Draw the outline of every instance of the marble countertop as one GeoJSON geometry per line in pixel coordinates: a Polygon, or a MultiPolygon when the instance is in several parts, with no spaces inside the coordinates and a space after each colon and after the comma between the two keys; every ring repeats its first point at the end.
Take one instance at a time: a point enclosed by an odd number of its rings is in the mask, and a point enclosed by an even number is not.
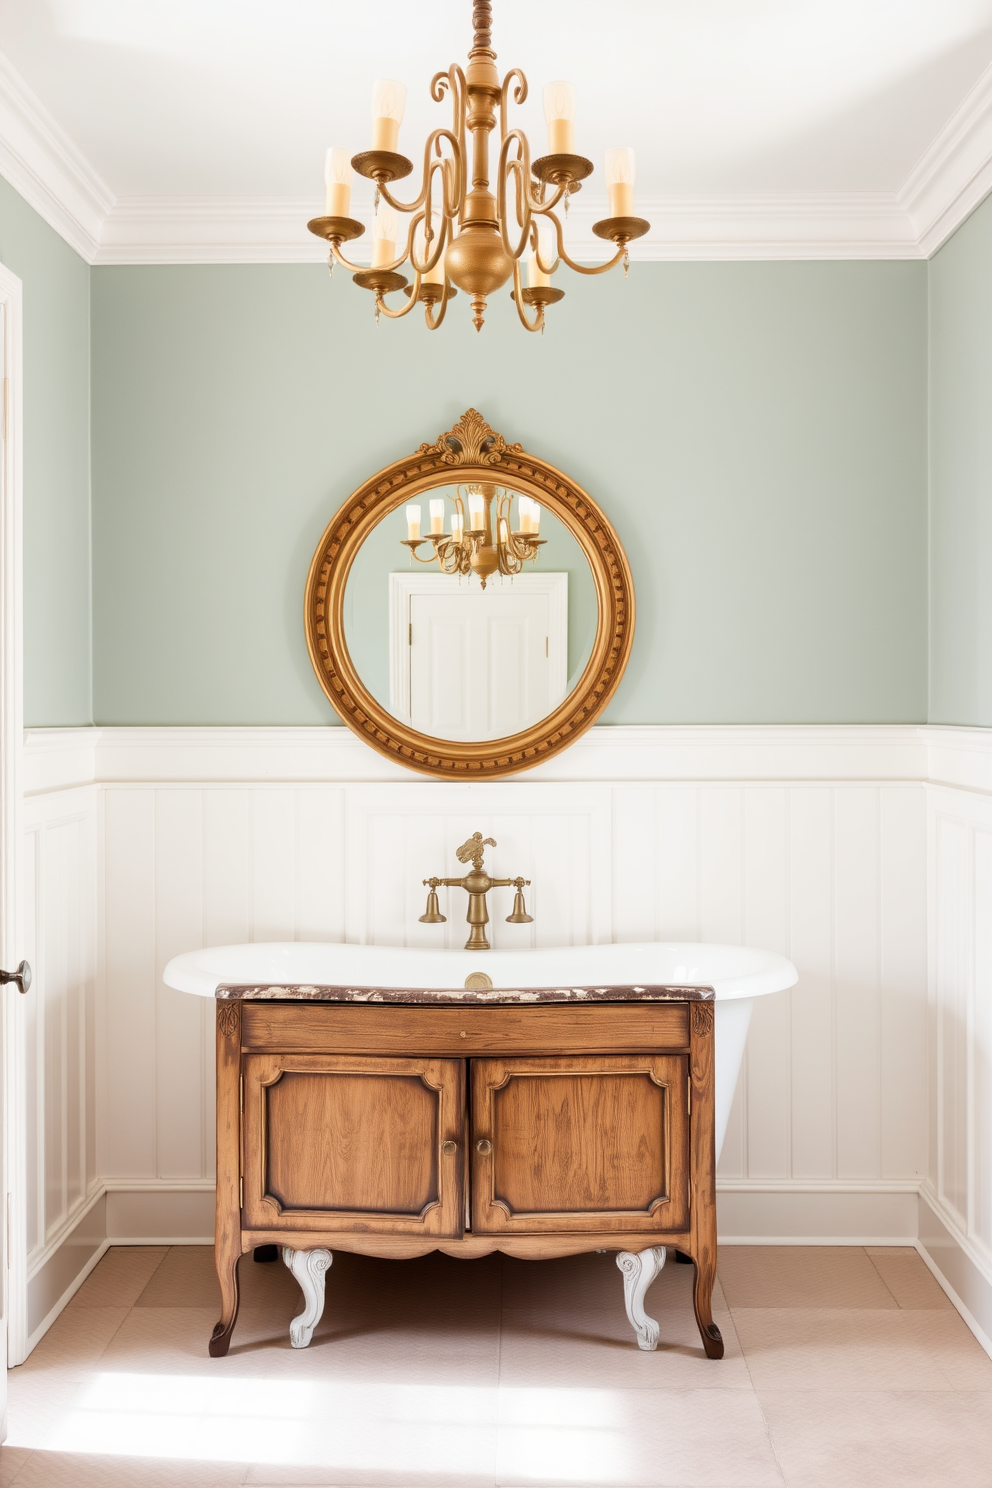
{"type": "Polygon", "coordinates": [[[712,1001],[715,995],[712,987],[663,985],[618,985],[602,987],[488,988],[385,988],[303,984],[279,985],[230,984],[218,985],[215,995],[218,1000],[261,1000],[430,1005],[445,1004],[515,1005],[524,1004],[660,1001],[712,1001]]]}

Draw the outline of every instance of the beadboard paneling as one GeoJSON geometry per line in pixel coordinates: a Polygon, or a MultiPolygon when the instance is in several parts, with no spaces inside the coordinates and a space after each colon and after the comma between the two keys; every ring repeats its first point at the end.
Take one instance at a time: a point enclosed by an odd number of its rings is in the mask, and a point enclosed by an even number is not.
{"type": "Polygon", "coordinates": [[[24,847],[23,915],[24,953],[34,972],[31,990],[23,1000],[26,1152],[26,1250],[29,1277],[35,1274],[84,1208],[97,1181],[96,1124],[96,800],[91,787],[28,799],[23,813],[24,847]]]}
{"type": "Polygon", "coordinates": [[[520,780],[462,785],[413,780],[341,783],[241,782],[233,783],[102,783],[104,947],[108,1081],[99,1169],[110,1180],[204,1180],[212,1175],[211,1008],[161,985],[161,967],[178,950],[230,941],[313,937],[407,945],[459,945],[464,938],[465,895],[449,890],[446,925],[420,926],[426,876],[454,871],[454,848],[478,827],[496,838],[495,873],[531,877],[531,927],[506,926],[510,891],[496,891],[491,938],[500,946],[574,944],[646,938],[741,941],[782,951],[798,962],[799,988],[758,1004],[720,1173],[729,1181],[916,1181],[926,1164],[925,814],[920,785],[869,782],[722,781],[622,783],[520,780]]]}
{"type": "Polygon", "coordinates": [[[930,974],[932,1087],[931,1134],[933,1157],[931,1180],[941,1218],[961,1235],[992,1284],[992,798],[981,792],[932,785],[928,787],[931,906],[930,974]]]}

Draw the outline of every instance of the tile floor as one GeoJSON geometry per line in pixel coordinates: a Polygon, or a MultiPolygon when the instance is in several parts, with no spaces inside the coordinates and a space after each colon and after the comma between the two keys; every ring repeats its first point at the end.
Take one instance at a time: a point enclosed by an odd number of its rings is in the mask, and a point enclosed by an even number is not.
{"type": "Polygon", "coordinates": [[[209,1360],[205,1345],[218,1311],[211,1250],[202,1246],[111,1250],[25,1364],[10,1374],[9,1440],[0,1452],[0,1488],[220,1488],[229,1485],[350,1485],[354,1488],[493,1488],[493,1484],[581,1488],[662,1485],[666,1488],[889,1488],[976,1488],[992,1482],[992,1365],[912,1249],[724,1248],[715,1311],[728,1348],[723,1362],[703,1358],[690,1311],[691,1268],[668,1264],[649,1295],[649,1310],[661,1320],[662,1345],[655,1355],[638,1351],[622,1307],[622,1281],[611,1254],[529,1263],[497,1256],[465,1263],[438,1255],[401,1263],[338,1255],[329,1276],[325,1316],[308,1351],[291,1350],[286,1330],[300,1296],[285,1267],[242,1261],[243,1302],[231,1352],[225,1360],[209,1360]]]}

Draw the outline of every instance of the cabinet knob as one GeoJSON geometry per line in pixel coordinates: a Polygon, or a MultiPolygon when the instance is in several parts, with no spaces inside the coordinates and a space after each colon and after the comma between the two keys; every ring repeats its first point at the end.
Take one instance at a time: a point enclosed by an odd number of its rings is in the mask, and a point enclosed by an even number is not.
{"type": "Polygon", "coordinates": [[[476,1141],[476,1149],[481,1155],[486,1155],[492,1152],[492,1142],[488,1139],[482,1138],[476,1141]]]}
{"type": "Polygon", "coordinates": [[[446,1156],[454,1155],[457,1151],[457,1143],[452,1140],[447,1140],[441,1143],[441,1153],[446,1156]]]}

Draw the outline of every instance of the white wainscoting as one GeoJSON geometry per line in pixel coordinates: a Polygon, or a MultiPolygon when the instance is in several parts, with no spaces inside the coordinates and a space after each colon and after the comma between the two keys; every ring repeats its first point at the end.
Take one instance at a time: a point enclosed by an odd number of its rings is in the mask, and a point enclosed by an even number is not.
{"type": "Polygon", "coordinates": [[[422,877],[450,869],[454,847],[478,826],[497,838],[496,871],[532,877],[533,926],[523,930],[493,919],[497,944],[552,944],[662,937],[745,941],[783,951],[801,968],[798,989],[759,1005],[721,1167],[722,1211],[737,1235],[788,1234],[888,1238],[915,1233],[916,1190],[926,1168],[926,1111],[918,1096],[926,1072],[925,749],[917,728],[598,728],[550,767],[505,781],[462,785],[432,782],[388,765],[341,729],[118,729],[30,732],[30,788],[46,798],[89,778],[98,810],[101,1000],[98,1169],[116,1207],[138,1227],[140,1193],[199,1195],[203,1215],[213,1171],[212,1009],[163,986],[160,972],[171,955],[197,945],[249,939],[322,937],[404,944],[459,944],[464,910],[453,890],[447,926],[421,927],[422,877]]]}
{"type": "MultiPolygon", "coordinates": [[[[493,926],[497,944],[551,944],[661,937],[742,941],[783,951],[799,966],[799,986],[758,1005],[720,1171],[720,1223],[723,1239],[917,1242],[981,1327],[992,1264],[992,1103],[988,915],[981,902],[992,883],[992,800],[962,781],[992,778],[989,740],[982,731],[892,727],[598,728],[548,767],[497,783],[447,784],[416,777],[373,754],[342,728],[112,729],[29,731],[26,752],[28,830],[44,826],[64,868],[36,878],[42,914],[61,924],[58,896],[71,879],[98,926],[96,1048],[87,1045],[94,1019],[68,1015],[39,1098],[43,1106],[62,1067],[86,1068],[85,1092],[96,1088],[96,1147],[80,1189],[77,1131],[71,1160],[55,1140],[40,1149],[49,1239],[94,1201],[113,1241],[209,1237],[213,1164],[212,1007],[165,988],[160,973],[170,955],[201,944],[269,938],[341,938],[403,944],[459,944],[465,909],[452,890],[447,926],[420,926],[425,876],[450,870],[454,847],[476,827],[497,838],[496,870],[532,878],[533,927],[506,927],[498,894],[493,926]],[[74,856],[69,820],[95,822],[97,847],[88,863],[74,856]],[[931,928],[928,1001],[928,860],[931,928]]],[[[45,1131],[67,1128],[53,1094],[45,1131]]],[[[68,968],[58,986],[87,982],[68,968]]],[[[92,1134],[93,1105],[80,1112],[92,1134]]]]}
{"type": "Polygon", "coordinates": [[[930,733],[931,781],[927,788],[928,812],[930,1047],[929,1097],[930,1127],[929,1177],[921,1193],[920,1237],[930,1260],[942,1274],[978,1334],[992,1340],[992,792],[992,730],[932,729],[930,733]]]}

